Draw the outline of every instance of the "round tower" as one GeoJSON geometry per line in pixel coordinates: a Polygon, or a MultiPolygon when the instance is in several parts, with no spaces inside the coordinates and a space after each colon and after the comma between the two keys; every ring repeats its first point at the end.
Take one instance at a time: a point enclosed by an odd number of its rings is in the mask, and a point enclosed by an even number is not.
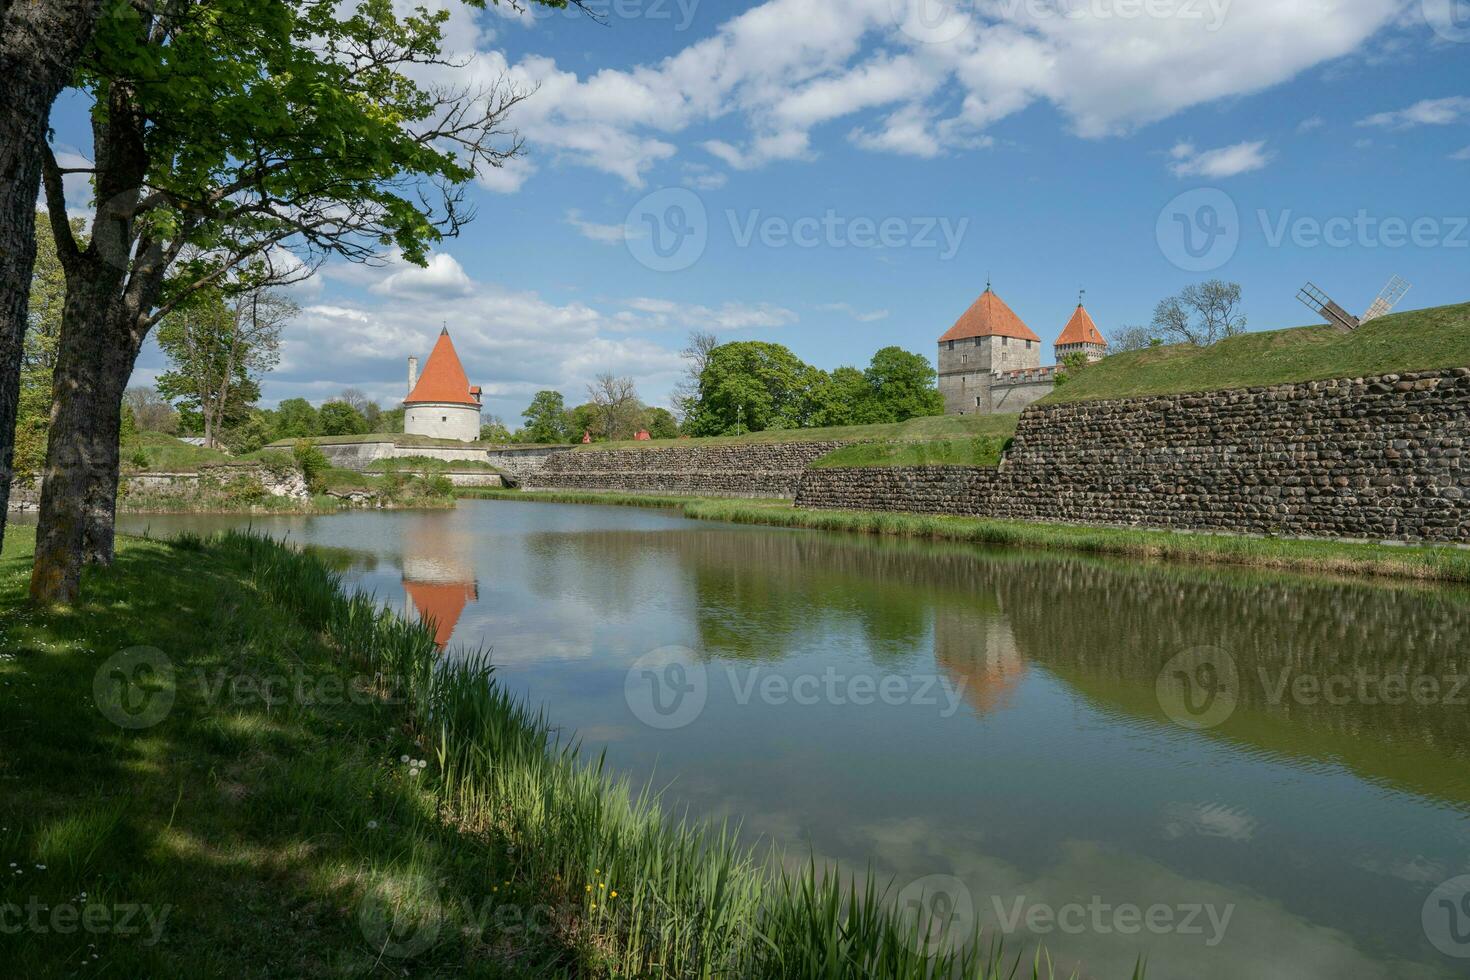
{"type": "Polygon", "coordinates": [[[446,327],[442,331],[421,373],[416,376],[417,358],[410,358],[410,391],[403,403],[405,409],[404,433],[470,442],[478,440],[480,435],[481,389],[469,385],[467,376],[454,348],[446,327]]]}

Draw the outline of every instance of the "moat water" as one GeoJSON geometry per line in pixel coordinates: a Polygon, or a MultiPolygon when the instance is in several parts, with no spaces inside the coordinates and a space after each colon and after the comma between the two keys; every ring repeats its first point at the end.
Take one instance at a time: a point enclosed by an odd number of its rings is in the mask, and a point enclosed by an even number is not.
{"type": "Polygon", "coordinates": [[[1119,562],[697,522],[656,510],[465,500],[456,511],[271,518],[124,517],[123,530],[158,534],[244,525],[327,550],[358,586],[403,609],[435,615],[449,651],[490,648],[500,683],[530,699],[617,770],[661,788],[668,803],[705,817],[738,819],[750,841],[776,842],[793,863],[814,857],[860,873],[870,867],[903,894],[948,895],[959,924],[973,917],[1015,951],[1037,939],[1084,976],[1127,977],[1142,953],[1154,978],[1400,978],[1470,976],[1470,591],[1119,562]]]}

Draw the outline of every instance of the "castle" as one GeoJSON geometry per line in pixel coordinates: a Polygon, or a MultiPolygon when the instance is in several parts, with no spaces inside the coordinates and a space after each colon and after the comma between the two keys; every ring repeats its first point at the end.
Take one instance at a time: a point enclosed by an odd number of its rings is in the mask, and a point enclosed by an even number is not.
{"type": "Polygon", "coordinates": [[[1081,302],[1053,345],[1056,364],[1041,366],[1041,339],[987,286],[985,291],[938,340],[938,386],[945,400],[945,414],[985,414],[1018,412],[1054,389],[1056,374],[1063,359],[1078,352],[1094,362],[1107,354],[1107,343],[1081,302]]]}
{"type": "Polygon", "coordinates": [[[408,357],[408,394],[404,401],[404,433],[471,442],[480,439],[481,388],[470,384],[446,328],[442,330],[420,376],[417,357],[408,357]]]}

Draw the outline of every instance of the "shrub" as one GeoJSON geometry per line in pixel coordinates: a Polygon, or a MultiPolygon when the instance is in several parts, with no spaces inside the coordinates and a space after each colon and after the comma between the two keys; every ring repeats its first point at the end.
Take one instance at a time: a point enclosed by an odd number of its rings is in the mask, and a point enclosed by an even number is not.
{"type": "Polygon", "coordinates": [[[325,474],[330,465],[324,453],[309,439],[300,439],[294,444],[293,457],[297,468],[301,473],[310,493],[319,494],[325,490],[325,474]]]}

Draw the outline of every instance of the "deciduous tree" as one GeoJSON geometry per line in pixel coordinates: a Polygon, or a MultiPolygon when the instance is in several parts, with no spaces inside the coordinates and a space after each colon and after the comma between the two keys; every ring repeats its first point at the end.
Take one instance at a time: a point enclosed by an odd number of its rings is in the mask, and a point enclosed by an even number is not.
{"type": "Polygon", "coordinates": [[[679,421],[688,421],[698,403],[700,379],[708,363],[710,354],[720,344],[715,333],[705,331],[692,331],[687,345],[680,353],[687,362],[684,375],[676,385],[671,400],[679,421]]]}
{"type": "Polygon", "coordinates": [[[91,242],[84,246],[69,234],[63,169],[48,149],[42,162],[47,204],[68,286],[31,592],[37,602],[68,601],[77,595],[82,560],[111,561],[118,466],[116,438],[123,390],[148,331],[200,289],[216,288],[229,274],[253,263],[265,272],[256,284],[300,277],[328,256],[371,262],[391,247],[410,262],[423,264],[432,245],[468,219],[461,188],[480,168],[500,166],[521,144],[505,127],[509,112],[526,94],[500,83],[457,89],[421,81],[453,68],[439,52],[447,11],[397,13],[389,0],[178,0],[166,5],[122,4],[101,22],[78,77],[91,102],[94,199],[91,242]]]}
{"type": "Polygon", "coordinates": [[[873,409],[869,414],[873,422],[900,422],[916,417],[942,415],[944,407],[943,398],[935,386],[937,375],[927,358],[890,345],[876,352],[864,374],[871,396],[873,409]]]}
{"type": "Polygon", "coordinates": [[[816,408],[813,393],[825,377],[823,373],[802,361],[783,345],[757,341],[744,341],[724,344],[714,349],[701,376],[697,406],[686,428],[692,435],[719,435],[778,428],[796,428],[809,424],[816,408]]]}
{"type": "Polygon", "coordinates": [[[608,440],[630,439],[642,422],[642,408],[633,379],[625,376],[621,377],[603,372],[587,388],[589,400],[595,406],[598,425],[600,430],[597,434],[608,440]]]}
{"type": "MultiPolygon", "coordinates": [[[[42,154],[51,108],[59,92],[70,82],[102,8],[99,0],[0,0],[0,76],[4,85],[0,106],[0,546],[3,542],[11,486],[21,382],[22,351],[28,329],[33,266],[36,256],[36,203],[41,181],[42,154]]],[[[35,430],[35,419],[27,421],[28,429],[35,430]]],[[[34,403],[35,391],[26,396],[34,403]]]]}
{"type": "Polygon", "coordinates": [[[526,424],[520,436],[526,441],[533,443],[565,443],[569,438],[567,415],[563,396],[560,392],[552,390],[537,391],[528,407],[521,414],[526,424]]]}
{"type": "Polygon", "coordinates": [[[1207,346],[1245,331],[1247,318],[1239,311],[1241,285],[1218,280],[1188,286],[1177,295],[1159,301],[1151,323],[1163,338],[1171,342],[1207,346]]]}
{"type": "Polygon", "coordinates": [[[258,376],[278,364],[281,330],[300,311],[296,304],[280,293],[258,286],[227,298],[221,289],[202,290],[164,319],[158,330],[158,343],[171,365],[171,370],[159,376],[158,387],[167,398],[182,399],[188,409],[198,413],[206,447],[217,448],[225,426],[243,422],[259,393],[258,376]]]}

